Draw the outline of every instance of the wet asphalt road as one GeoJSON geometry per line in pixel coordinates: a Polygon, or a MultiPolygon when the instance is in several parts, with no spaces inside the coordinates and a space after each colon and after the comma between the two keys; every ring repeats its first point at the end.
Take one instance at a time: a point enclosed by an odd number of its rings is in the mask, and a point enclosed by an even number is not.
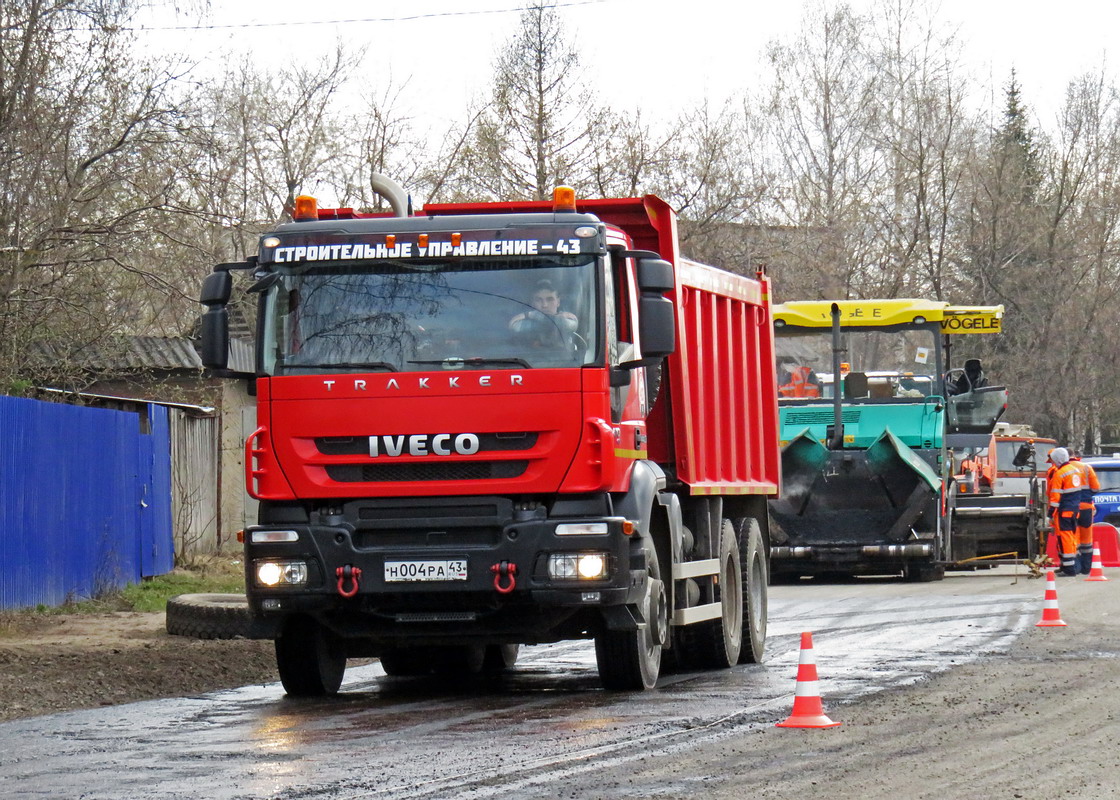
{"type": "Polygon", "coordinates": [[[952,573],[940,584],[910,584],[895,580],[865,579],[847,583],[771,587],[766,663],[717,672],[664,675],[655,691],[639,694],[607,693],[598,687],[592,644],[583,642],[524,648],[515,671],[499,679],[449,682],[447,678],[388,679],[376,664],[352,669],[338,698],[311,701],[286,699],[278,683],[193,698],[157,701],[49,716],[0,724],[0,796],[27,798],[216,798],[426,798],[555,797],[557,787],[594,786],[594,770],[656,755],[687,757],[688,751],[714,739],[776,722],[789,715],[795,686],[800,632],[811,630],[826,713],[842,721],[842,705],[1007,647],[1015,636],[1038,619],[1044,583],[1003,568],[977,573],[952,573]]]}

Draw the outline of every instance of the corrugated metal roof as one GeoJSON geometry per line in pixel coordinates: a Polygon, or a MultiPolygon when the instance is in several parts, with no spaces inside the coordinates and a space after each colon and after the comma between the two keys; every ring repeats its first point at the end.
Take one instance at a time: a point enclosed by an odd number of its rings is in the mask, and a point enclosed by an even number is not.
{"type": "MultiPolygon", "coordinates": [[[[193,340],[183,337],[131,336],[116,338],[108,342],[86,345],[75,351],[61,353],[59,346],[42,346],[38,348],[47,357],[64,360],[97,371],[174,370],[204,370],[203,365],[193,340]]],[[[255,361],[252,342],[231,337],[229,351],[229,370],[251,373],[255,371],[255,361]]]]}
{"type": "Polygon", "coordinates": [[[215,407],[198,405],[172,401],[167,401],[102,393],[86,392],[73,392],[65,390],[47,387],[40,387],[35,390],[44,395],[57,396],[62,398],[75,397],[85,400],[108,401],[131,404],[142,405],[148,404],[178,409],[199,416],[209,416],[215,413],[215,407]]]}

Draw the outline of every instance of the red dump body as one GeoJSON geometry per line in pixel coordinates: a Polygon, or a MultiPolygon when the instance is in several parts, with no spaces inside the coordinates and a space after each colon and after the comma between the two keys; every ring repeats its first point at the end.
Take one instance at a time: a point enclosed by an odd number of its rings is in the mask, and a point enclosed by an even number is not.
{"type": "MultiPolygon", "coordinates": [[[[776,446],[778,425],[777,394],[769,277],[749,278],[684,259],[679,254],[675,212],[660,198],[650,195],[640,198],[578,200],[576,211],[593,214],[626,234],[635,249],[655,252],[675,265],[676,289],[667,295],[676,307],[677,350],[666,360],[665,373],[669,387],[647,418],[649,458],[669,467],[693,494],[753,494],[776,496],[780,485],[780,449],[776,446]]],[[[549,202],[509,202],[477,204],[427,204],[422,212],[432,215],[539,212],[552,210],[549,202]]]]}

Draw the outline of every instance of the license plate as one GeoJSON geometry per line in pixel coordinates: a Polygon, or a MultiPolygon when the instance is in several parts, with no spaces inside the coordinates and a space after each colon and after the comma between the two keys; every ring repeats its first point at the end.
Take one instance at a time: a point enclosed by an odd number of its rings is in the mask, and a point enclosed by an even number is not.
{"type": "Polygon", "coordinates": [[[467,581],[467,561],[463,559],[451,560],[427,560],[385,561],[384,566],[384,581],[389,582],[467,581]]]}

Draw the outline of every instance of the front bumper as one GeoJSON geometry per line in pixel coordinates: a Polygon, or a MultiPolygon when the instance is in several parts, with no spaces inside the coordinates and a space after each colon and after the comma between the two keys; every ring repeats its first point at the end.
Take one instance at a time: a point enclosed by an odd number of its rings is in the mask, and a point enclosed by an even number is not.
{"type": "Polygon", "coordinates": [[[492,520],[467,524],[449,524],[426,517],[411,525],[366,527],[341,519],[335,524],[258,525],[245,531],[247,593],[252,612],[268,619],[301,612],[316,615],[347,635],[407,637],[419,626],[423,634],[450,636],[467,628],[524,640],[553,638],[547,634],[583,609],[593,610],[610,627],[630,627],[639,623],[631,610],[643,599],[647,575],[645,551],[638,536],[624,533],[624,518],[492,520]],[[591,579],[561,579],[549,576],[549,557],[554,554],[602,554],[607,564],[604,576],[591,579]],[[385,563],[455,564],[455,579],[391,580],[385,563]],[[258,566],[264,563],[305,563],[307,581],[298,585],[263,586],[257,579],[258,566]],[[606,534],[558,535],[557,524],[605,523],[606,534]],[[295,532],[287,542],[253,542],[279,530],[295,532]]]}

